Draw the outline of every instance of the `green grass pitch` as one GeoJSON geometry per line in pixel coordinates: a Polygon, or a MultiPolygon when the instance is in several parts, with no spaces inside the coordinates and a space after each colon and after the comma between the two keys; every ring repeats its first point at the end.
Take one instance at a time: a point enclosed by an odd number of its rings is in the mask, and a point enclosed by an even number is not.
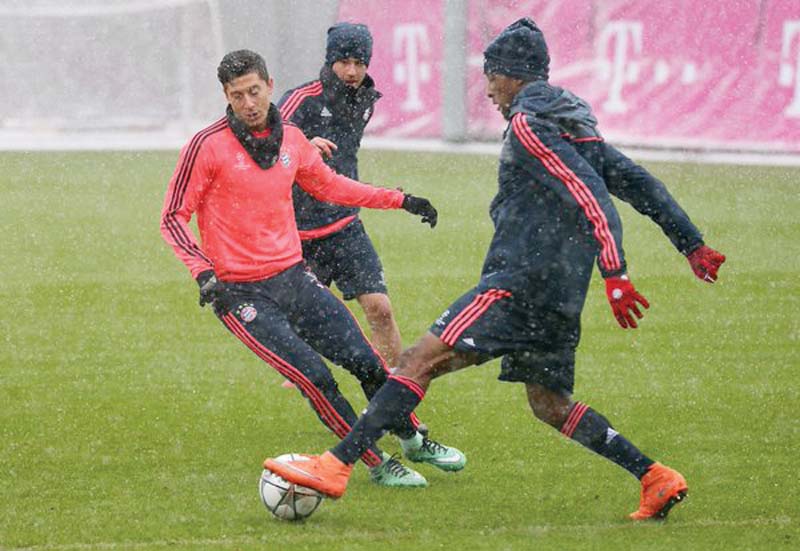
{"type": "MultiPolygon", "coordinates": [[[[196,285],[160,238],[158,214],[178,153],[0,153],[0,548],[45,550],[188,549],[492,549],[787,549],[800,547],[798,484],[800,328],[800,169],[651,164],[715,246],[729,257],[716,286],[701,283],[653,223],[621,205],[631,277],[652,305],[637,332],[618,329],[596,274],[583,318],[583,338],[578,355],[576,397],[596,407],[649,455],[683,471],[691,485],[689,497],[664,524],[633,525],[624,518],[638,504],[638,481],[533,419],[520,385],[497,382],[497,361],[436,380],[418,412],[438,439],[466,450],[470,462],[464,472],[450,475],[420,466],[431,485],[427,490],[391,491],[370,484],[365,468],[357,467],[347,495],[337,502],[326,501],[312,519],[296,525],[270,518],[256,490],[263,457],[288,452],[320,452],[335,442],[297,392],[280,387],[281,378],[221,327],[210,311],[198,308],[196,285]]],[[[440,225],[433,231],[403,212],[366,212],[363,216],[382,257],[405,343],[410,346],[451,301],[475,284],[492,228],[486,210],[496,187],[496,160],[489,156],[363,152],[362,178],[429,197],[440,208],[440,225]]],[[[359,410],[365,403],[353,379],[337,368],[344,390],[359,410]]],[[[397,443],[386,438],[387,451],[398,451],[397,443]]]]}

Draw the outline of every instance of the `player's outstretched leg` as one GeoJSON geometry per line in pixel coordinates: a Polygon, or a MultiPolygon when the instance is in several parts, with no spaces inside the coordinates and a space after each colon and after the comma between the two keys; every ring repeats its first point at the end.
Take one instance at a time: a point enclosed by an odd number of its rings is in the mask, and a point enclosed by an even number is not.
{"type": "MultiPolygon", "coordinates": [[[[307,306],[325,314],[316,318],[313,326],[304,319],[297,322],[299,333],[320,353],[334,363],[342,366],[358,379],[368,400],[372,399],[380,388],[387,382],[389,371],[383,359],[367,339],[352,313],[326,289],[311,288],[307,293],[316,299],[307,306]],[[336,320],[335,325],[329,320],[336,320]]],[[[466,461],[464,453],[459,450],[428,438],[417,430],[419,421],[412,412],[406,419],[394,423],[390,429],[399,439],[405,457],[417,463],[426,463],[445,471],[457,471],[464,468],[466,461]]],[[[394,486],[421,486],[422,476],[407,467],[402,470],[393,464],[387,464],[385,469],[375,473],[373,480],[380,484],[394,486]]]]}
{"type": "Polygon", "coordinates": [[[311,488],[333,498],[341,497],[345,492],[354,464],[364,452],[372,446],[382,436],[385,431],[393,427],[397,421],[406,419],[417,406],[424,396],[424,390],[413,381],[404,377],[391,376],[385,385],[378,391],[370,402],[365,412],[355,424],[350,432],[336,447],[320,456],[307,456],[298,461],[280,462],[273,459],[266,459],[263,466],[288,481],[311,488]]]}
{"type": "Polygon", "coordinates": [[[664,520],[673,506],[686,498],[688,486],[683,476],[676,471],[654,461],[645,455],[625,437],[615,430],[603,415],[582,402],[573,402],[569,393],[553,391],[538,384],[528,383],[527,388],[529,401],[536,417],[557,429],[567,437],[624,468],[641,481],[640,509],[628,517],[634,520],[664,520]]]}

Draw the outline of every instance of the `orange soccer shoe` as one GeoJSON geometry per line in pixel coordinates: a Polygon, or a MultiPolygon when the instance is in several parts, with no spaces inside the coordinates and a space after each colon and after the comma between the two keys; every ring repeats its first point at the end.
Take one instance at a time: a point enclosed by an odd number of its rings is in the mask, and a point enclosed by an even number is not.
{"type": "Polygon", "coordinates": [[[317,491],[331,498],[336,499],[340,497],[345,493],[347,485],[353,466],[344,464],[329,451],[320,456],[298,456],[298,460],[282,462],[269,458],[264,461],[264,468],[269,470],[288,481],[317,491]]]}
{"type": "Polygon", "coordinates": [[[642,485],[639,510],[629,515],[632,520],[665,520],[672,507],[684,499],[688,491],[688,486],[683,476],[676,471],[657,462],[655,462],[641,480],[642,485]]]}

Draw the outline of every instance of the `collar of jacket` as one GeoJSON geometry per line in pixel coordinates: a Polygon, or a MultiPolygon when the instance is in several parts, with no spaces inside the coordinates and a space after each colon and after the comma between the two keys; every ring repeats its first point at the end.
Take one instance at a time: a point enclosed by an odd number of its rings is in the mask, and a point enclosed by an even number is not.
{"type": "Polygon", "coordinates": [[[230,105],[226,109],[227,120],[229,126],[239,142],[255,162],[263,169],[270,169],[277,161],[283,136],[283,125],[279,110],[275,105],[271,103],[267,114],[267,127],[271,130],[270,135],[265,138],[258,138],[254,136],[244,123],[236,117],[230,105]]]}
{"type": "Polygon", "coordinates": [[[561,131],[576,138],[595,137],[601,137],[597,127],[597,121],[588,103],[568,90],[552,85],[545,80],[535,80],[526,84],[518,93],[512,101],[509,111],[508,120],[517,113],[522,113],[535,116],[539,119],[548,121],[558,126],[561,131]]]}
{"type": "Polygon", "coordinates": [[[320,81],[323,86],[323,92],[326,102],[333,110],[343,114],[354,114],[360,116],[364,110],[371,106],[382,97],[381,93],[375,89],[375,83],[371,76],[367,74],[359,89],[353,88],[345,84],[333,71],[329,65],[324,65],[320,72],[320,81]]]}

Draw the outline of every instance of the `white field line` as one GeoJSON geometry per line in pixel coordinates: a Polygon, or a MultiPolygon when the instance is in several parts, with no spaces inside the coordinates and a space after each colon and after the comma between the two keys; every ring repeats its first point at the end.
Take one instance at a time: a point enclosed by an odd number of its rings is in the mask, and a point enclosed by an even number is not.
{"type": "MultiPolygon", "coordinates": [[[[108,542],[43,545],[10,548],[0,546],[0,551],[82,551],[105,550],[148,549],[167,547],[206,547],[211,546],[218,548],[242,545],[270,543],[267,537],[239,536],[229,538],[209,539],[204,538],[192,539],[161,540],[145,542],[108,542]]],[[[491,534],[504,534],[515,532],[526,534],[543,534],[580,531],[585,532],[595,532],[599,530],[609,530],[630,529],[634,527],[664,526],[656,523],[643,525],[639,524],[602,523],[600,524],[572,525],[535,525],[510,529],[508,527],[482,531],[483,536],[491,534]]],[[[750,527],[788,527],[794,524],[794,520],[786,516],[779,516],[774,518],[759,518],[735,520],[725,520],[703,519],[692,521],[679,521],[674,523],[675,528],[727,528],[750,527]]],[[[351,533],[352,541],[369,539],[373,537],[370,533],[351,533]]],[[[334,538],[339,540],[339,535],[329,537],[321,536],[321,540],[334,538]]]]}

